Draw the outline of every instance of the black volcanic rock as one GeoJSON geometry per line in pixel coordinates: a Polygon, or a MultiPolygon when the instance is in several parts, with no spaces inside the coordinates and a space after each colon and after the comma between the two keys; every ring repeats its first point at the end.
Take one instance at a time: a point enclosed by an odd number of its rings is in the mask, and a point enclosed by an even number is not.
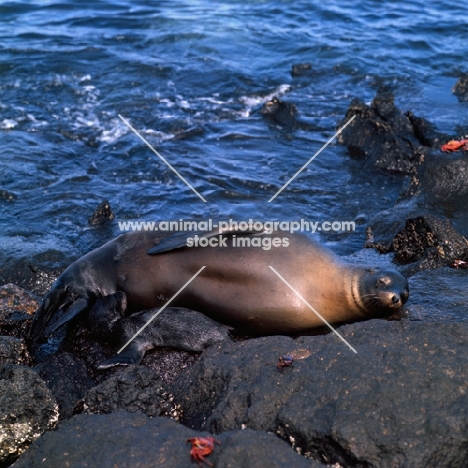
{"type": "MultiPolygon", "coordinates": [[[[14,466],[16,468],[43,468],[45,459],[49,467],[69,466],[74,468],[83,467],[156,468],[192,468],[196,465],[191,461],[190,452],[191,445],[187,442],[188,438],[212,436],[206,433],[199,433],[165,418],[150,418],[143,414],[134,414],[121,411],[107,415],[78,415],[60,426],[58,430],[44,435],[24,454],[14,466]]],[[[206,456],[206,461],[219,468],[326,468],[321,464],[304,458],[297,454],[284,442],[278,439],[273,435],[251,430],[236,430],[215,437],[220,443],[215,444],[213,452],[206,456]]]]}
{"type": "Polygon", "coordinates": [[[405,270],[405,274],[413,274],[419,270],[434,269],[449,265],[455,260],[468,260],[468,240],[457,231],[449,220],[428,214],[407,219],[403,228],[402,221],[392,224],[391,220],[393,212],[383,213],[381,217],[387,218],[387,223],[380,224],[373,220],[372,224],[377,226],[375,230],[371,225],[367,232],[368,238],[366,242],[366,247],[375,248],[381,253],[394,252],[395,262],[401,265],[408,265],[411,267],[405,270]],[[397,234],[393,235],[396,230],[397,234]]]}
{"type": "Polygon", "coordinates": [[[179,377],[172,390],[184,411],[183,423],[198,430],[208,430],[216,434],[240,428],[247,428],[275,433],[290,443],[299,453],[325,463],[353,467],[465,467],[466,456],[468,394],[465,390],[468,373],[465,350],[468,343],[468,323],[387,322],[374,320],[340,327],[339,332],[358,350],[356,355],[334,335],[298,338],[274,337],[255,339],[211,350],[186,373],[179,377]],[[277,357],[284,354],[296,356],[293,366],[277,370],[277,357]]]}
{"type": "Polygon", "coordinates": [[[54,428],[58,420],[58,407],[51,393],[44,382],[35,371],[24,365],[5,364],[0,367],[0,467],[7,467],[22,453],[27,449],[30,444],[46,431],[54,428]]]}
{"type": "Polygon", "coordinates": [[[119,373],[111,377],[88,391],[82,400],[78,402],[75,409],[75,413],[98,414],[106,414],[116,412],[121,409],[134,413],[138,412],[146,414],[150,417],[163,416],[171,417],[176,420],[180,419],[178,409],[173,402],[174,398],[166,389],[157,372],[144,366],[131,366],[127,368],[120,368],[119,373]]]}
{"type": "Polygon", "coordinates": [[[368,158],[375,167],[395,173],[414,174],[417,166],[423,162],[424,158],[429,152],[431,146],[437,145],[441,136],[436,131],[433,125],[424,119],[416,117],[410,112],[405,114],[395,106],[393,93],[386,89],[381,89],[369,107],[357,99],[353,100],[343,120],[339,123],[338,128],[342,127],[354,117],[353,121],[338,135],[338,142],[346,146],[351,157],[362,159],[368,158]]]}
{"type": "Polygon", "coordinates": [[[109,200],[104,200],[96,209],[88,221],[88,224],[94,226],[103,224],[108,222],[114,219],[115,215],[108,201],[109,200]]]}
{"type": "Polygon", "coordinates": [[[463,74],[454,86],[452,90],[453,92],[457,97],[460,102],[467,102],[468,100],[468,74],[463,74]]]}

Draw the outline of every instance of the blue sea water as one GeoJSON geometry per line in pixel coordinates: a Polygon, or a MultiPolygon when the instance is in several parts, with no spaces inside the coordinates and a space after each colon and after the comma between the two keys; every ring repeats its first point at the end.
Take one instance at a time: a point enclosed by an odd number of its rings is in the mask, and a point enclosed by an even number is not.
{"type": "MultiPolygon", "coordinates": [[[[333,135],[354,96],[369,103],[382,84],[393,88],[397,106],[431,120],[440,130],[452,134],[468,123],[468,104],[458,102],[451,90],[461,72],[467,71],[468,18],[464,4],[450,0],[381,1],[375,0],[338,2],[258,0],[253,1],[77,1],[20,1],[0,3],[0,189],[8,192],[0,199],[0,260],[10,265],[26,257],[40,262],[41,254],[57,252],[60,267],[120,233],[116,222],[103,227],[88,227],[88,218],[103,199],[109,200],[118,220],[202,219],[206,218],[309,219],[316,221],[364,220],[395,203],[403,177],[389,175],[377,180],[348,157],[345,148],[331,144],[271,204],[267,201],[333,135]],[[308,127],[291,130],[268,124],[259,112],[263,104],[274,97],[294,103],[308,127]],[[119,118],[119,114],[128,120],[208,201],[203,203],[119,118]],[[305,78],[291,77],[291,66],[310,62],[312,72],[305,78]]],[[[319,238],[340,254],[349,254],[363,247],[366,223],[358,224],[356,233],[321,233],[319,238]]]]}

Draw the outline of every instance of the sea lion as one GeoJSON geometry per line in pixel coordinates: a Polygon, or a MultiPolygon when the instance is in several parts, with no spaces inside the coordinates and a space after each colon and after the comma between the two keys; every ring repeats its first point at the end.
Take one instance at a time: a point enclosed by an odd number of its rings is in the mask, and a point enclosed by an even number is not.
{"type": "Polygon", "coordinates": [[[117,365],[138,365],[143,358],[146,351],[158,347],[168,347],[186,351],[202,352],[206,347],[229,339],[229,328],[198,312],[180,307],[168,307],[161,311],[157,308],[135,313],[129,317],[125,316],[127,301],[125,293],[120,291],[97,300],[88,315],[87,324],[92,333],[97,339],[105,341],[114,346],[117,351],[125,347],[120,353],[100,364],[97,368],[101,370],[117,365]],[[155,316],[154,320],[128,344],[128,342],[155,316]]]}
{"type": "MultiPolygon", "coordinates": [[[[394,269],[372,268],[346,263],[331,251],[303,234],[295,233],[275,240],[267,234],[241,233],[233,231],[221,235],[214,232],[202,235],[206,240],[201,244],[222,244],[215,247],[188,247],[188,234],[158,238],[153,232],[133,232],[122,235],[86,255],[69,266],[57,280],[39,308],[33,320],[31,334],[34,339],[49,334],[65,322],[87,310],[100,298],[122,290],[126,294],[129,313],[162,306],[202,267],[206,267],[177,297],[171,305],[188,308],[202,312],[213,319],[247,335],[300,334],[325,324],[268,266],[273,266],[278,273],[332,325],[388,316],[400,308],[409,296],[408,281],[394,269]],[[261,247],[236,247],[240,237],[251,239],[251,244],[261,247]]],[[[193,240],[195,233],[189,233],[193,240]]]]}

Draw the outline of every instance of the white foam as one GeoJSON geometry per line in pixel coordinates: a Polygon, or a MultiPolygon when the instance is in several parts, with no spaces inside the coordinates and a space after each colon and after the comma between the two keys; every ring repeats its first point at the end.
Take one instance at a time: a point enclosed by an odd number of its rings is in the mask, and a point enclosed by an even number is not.
{"type": "Polygon", "coordinates": [[[102,130],[101,135],[99,138],[100,141],[110,144],[113,143],[129,131],[128,127],[122,123],[121,119],[113,118],[110,123],[113,126],[108,130],[102,130]]]}
{"type": "Polygon", "coordinates": [[[19,123],[15,120],[11,119],[4,119],[4,120],[0,122],[0,128],[5,130],[12,129],[19,123]]]}
{"type": "Polygon", "coordinates": [[[262,105],[276,97],[280,97],[291,89],[291,86],[288,84],[282,84],[276,88],[270,93],[266,95],[262,96],[257,95],[251,96],[243,96],[238,99],[245,105],[245,108],[238,113],[242,117],[249,117],[253,109],[262,105]]]}

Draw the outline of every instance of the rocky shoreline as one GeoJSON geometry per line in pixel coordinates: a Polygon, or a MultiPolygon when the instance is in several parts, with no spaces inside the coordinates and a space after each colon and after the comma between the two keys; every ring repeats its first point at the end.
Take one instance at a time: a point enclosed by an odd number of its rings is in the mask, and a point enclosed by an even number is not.
{"type": "MultiPolygon", "coordinates": [[[[85,326],[61,330],[50,343],[33,350],[26,333],[40,300],[32,293],[11,284],[0,287],[0,467],[72,466],[133,467],[162,466],[172,468],[193,466],[188,438],[213,436],[217,441],[206,460],[218,467],[462,467],[466,465],[468,395],[466,391],[468,322],[458,319],[468,303],[465,269],[450,267],[468,262],[467,222],[462,215],[466,205],[466,159],[462,152],[441,156],[440,146],[455,136],[441,135],[430,122],[395,108],[392,93],[383,88],[370,106],[354,100],[343,122],[356,115],[354,121],[338,138],[353,158],[361,159],[377,178],[388,172],[400,174],[407,181],[397,205],[369,220],[366,246],[388,256],[410,279],[410,300],[402,314],[392,320],[377,320],[340,326],[339,331],[358,350],[355,355],[333,334],[298,337],[275,336],[259,338],[242,338],[216,345],[200,354],[163,349],[148,352],[141,365],[98,371],[96,366],[115,352],[105,343],[97,343],[85,326]],[[279,357],[292,358],[292,365],[278,366],[279,357]],[[453,222],[444,218],[449,203],[453,222]],[[443,308],[445,321],[440,321],[437,312],[443,308]]],[[[267,118],[285,126],[302,126],[293,107],[276,100],[263,111],[267,118]]],[[[463,96],[464,83],[461,79],[456,95],[463,96]]]]}

